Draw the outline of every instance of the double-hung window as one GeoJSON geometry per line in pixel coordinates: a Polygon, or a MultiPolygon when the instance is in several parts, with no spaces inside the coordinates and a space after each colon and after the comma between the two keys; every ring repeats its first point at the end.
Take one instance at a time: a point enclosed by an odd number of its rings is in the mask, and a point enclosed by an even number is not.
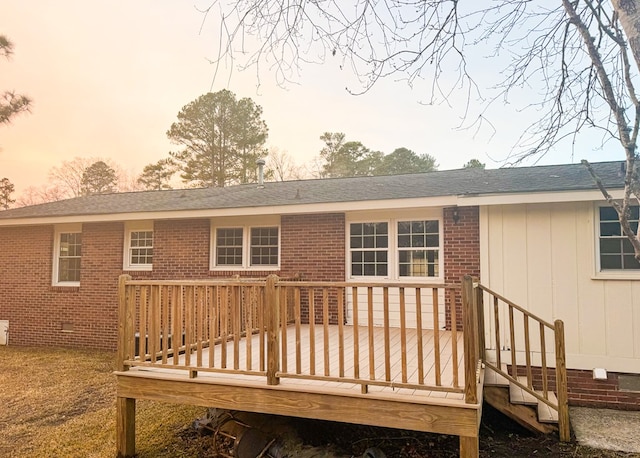
{"type": "Polygon", "coordinates": [[[53,284],[59,286],[80,286],[82,243],[82,239],[81,226],[77,226],[69,226],[57,228],[55,232],[54,247],[53,278],[53,284]]]}
{"type": "Polygon", "coordinates": [[[439,277],[439,252],[440,250],[439,221],[435,220],[420,220],[418,221],[397,221],[397,228],[398,254],[398,273],[400,277],[439,277]]]}
{"type": "MultiPolygon", "coordinates": [[[[630,241],[622,230],[616,210],[608,206],[598,207],[599,225],[599,265],[600,271],[640,271],[640,265],[634,256],[634,251],[630,241]]],[[[629,222],[632,230],[637,234],[638,225],[640,217],[639,212],[640,207],[633,205],[630,209],[629,222]]]]}
{"type": "Polygon", "coordinates": [[[124,270],[152,270],[153,258],[153,243],[154,239],[153,226],[153,222],[132,222],[125,225],[125,237],[124,270]]]}
{"type": "Polygon", "coordinates": [[[440,231],[441,223],[439,219],[426,219],[399,218],[382,221],[350,222],[348,226],[348,265],[350,278],[367,277],[378,277],[388,279],[399,279],[409,277],[428,279],[433,279],[441,277],[441,235],[440,231]]]}
{"type": "Polygon", "coordinates": [[[212,227],[212,242],[213,250],[211,262],[211,269],[228,270],[252,269],[257,270],[275,270],[279,267],[280,247],[280,231],[278,225],[269,225],[265,226],[259,225],[246,224],[240,225],[212,227]]]}
{"type": "Polygon", "coordinates": [[[388,262],[389,234],[387,222],[365,222],[361,223],[351,223],[350,228],[350,236],[351,276],[373,276],[386,277],[388,274],[388,262]]]}

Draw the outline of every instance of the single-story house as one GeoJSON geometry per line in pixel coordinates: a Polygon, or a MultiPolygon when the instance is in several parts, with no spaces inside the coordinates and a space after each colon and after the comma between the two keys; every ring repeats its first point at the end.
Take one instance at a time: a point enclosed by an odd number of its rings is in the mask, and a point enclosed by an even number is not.
{"type": "MultiPolygon", "coordinates": [[[[520,306],[547,320],[563,319],[565,326],[570,403],[578,405],[595,405],[639,410],[640,404],[640,267],[622,234],[614,210],[607,205],[584,165],[573,164],[484,170],[464,169],[405,175],[260,183],[217,188],[138,192],[88,196],[0,212],[0,322],[7,331],[2,338],[11,345],[37,345],[113,349],[117,348],[118,278],[123,272],[139,279],[199,279],[217,277],[265,277],[271,274],[317,281],[407,281],[440,284],[460,283],[461,275],[471,275],[520,306]],[[594,380],[593,368],[606,369],[606,380],[594,380]]],[[[622,194],[622,162],[603,162],[592,165],[614,197],[622,194]]],[[[638,205],[632,209],[633,225],[638,225],[638,205]]],[[[509,335],[503,336],[502,345],[509,346],[509,335]]]]}

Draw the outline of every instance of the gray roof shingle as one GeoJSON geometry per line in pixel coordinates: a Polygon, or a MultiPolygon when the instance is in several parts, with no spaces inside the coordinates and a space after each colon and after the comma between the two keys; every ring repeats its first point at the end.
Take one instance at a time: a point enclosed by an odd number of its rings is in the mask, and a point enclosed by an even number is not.
{"type": "MultiPolygon", "coordinates": [[[[135,192],[88,196],[9,210],[0,212],[0,220],[23,218],[35,218],[86,215],[95,215],[257,207],[346,202],[448,196],[571,191],[597,189],[594,182],[583,164],[506,168],[486,170],[480,169],[458,169],[406,175],[307,180],[264,183],[264,187],[259,187],[255,184],[240,185],[223,188],[208,188],[135,192]]],[[[591,165],[609,189],[623,188],[622,161],[595,163],[591,165]]]]}

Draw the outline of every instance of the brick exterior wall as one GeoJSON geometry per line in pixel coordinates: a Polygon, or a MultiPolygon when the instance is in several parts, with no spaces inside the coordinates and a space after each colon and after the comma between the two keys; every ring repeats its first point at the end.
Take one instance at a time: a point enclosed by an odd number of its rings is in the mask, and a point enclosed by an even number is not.
{"type": "MultiPolygon", "coordinates": [[[[10,328],[9,338],[12,345],[32,345],[93,348],[115,350],[117,343],[117,285],[119,274],[126,273],[135,278],[178,279],[192,279],[212,277],[229,277],[238,274],[244,277],[264,277],[274,273],[287,278],[302,273],[307,280],[344,280],[344,214],[320,215],[283,216],[281,226],[281,271],[209,271],[210,224],[208,219],[180,220],[163,220],[154,222],[154,271],[123,271],[124,223],[85,223],[82,227],[81,281],[79,287],[52,286],[52,276],[54,229],[52,225],[12,228],[0,228],[0,316],[0,320],[8,320],[10,328]]],[[[337,323],[337,307],[333,304],[329,315],[337,323]]]]}
{"type": "MultiPolygon", "coordinates": [[[[567,369],[568,394],[569,404],[573,406],[579,406],[625,410],[640,410],[640,392],[620,391],[618,377],[618,373],[609,372],[607,380],[594,380],[591,370],[585,370],[567,369]]],[[[533,384],[535,389],[542,390],[542,380],[540,368],[532,368],[533,384]]],[[[555,392],[555,369],[551,367],[548,371],[548,383],[549,389],[555,392]]],[[[526,376],[526,368],[518,366],[518,375],[526,376]]]]}
{"type": "MultiPolygon", "coordinates": [[[[281,267],[281,275],[286,277],[297,276],[304,280],[315,281],[345,281],[345,215],[340,213],[333,214],[283,215],[281,221],[282,258],[281,267]]],[[[329,319],[331,324],[336,324],[338,320],[337,298],[333,297],[329,302],[329,319]]],[[[319,291],[314,297],[316,305],[314,309],[315,322],[322,323],[322,298],[319,291]]],[[[302,297],[301,317],[304,322],[309,322],[309,315],[308,302],[308,298],[302,297]]]]}
{"type": "MultiPolygon", "coordinates": [[[[123,271],[124,224],[120,222],[83,224],[81,287],[52,287],[52,264],[54,240],[54,227],[49,225],[0,229],[0,320],[10,320],[10,345],[32,345],[94,348],[115,350],[117,331],[117,278],[123,271]]],[[[209,271],[210,224],[208,219],[180,220],[163,220],[154,222],[154,267],[152,272],[127,272],[135,278],[178,279],[217,277],[228,277],[239,273],[243,276],[262,277],[275,273],[283,277],[300,276],[303,280],[340,281],[345,280],[345,215],[340,214],[284,215],[281,219],[281,271],[209,271]]],[[[462,274],[480,275],[479,236],[479,208],[458,208],[458,222],[453,221],[454,208],[445,208],[443,215],[443,226],[445,282],[459,285],[462,274]]],[[[618,389],[618,374],[610,373],[607,381],[593,381],[591,371],[569,370],[569,398],[571,404],[626,409],[640,409],[640,393],[623,392],[618,389]]],[[[330,303],[330,318],[333,323],[337,322],[337,303],[333,297],[330,303]]],[[[315,321],[321,321],[322,307],[318,296],[315,321]]],[[[447,327],[451,326],[449,313],[447,313],[447,327]]],[[[460,308],[459,295],[456,302],[460,308]]]]}
{"type": "Polygon", "coordinates": [[[104,224],[87,224],[83,225],[81,287],[52,287],[52,266],[54,226],[3,228],[0,232],[0,273],[2,280],[0,284],[0,319],[9,320],[11,345],[42,345],[115,349],[117,314],[117,279],[122,270],[123,223],[108,223],[104,224]]]}
{"type": "MultiPolygon", "coordinates": [[[[461,278],[465,275],[470,275],[476,278],[480,277],[480,246],[479,223],[479,207],[450,207],[443,210],[443,218],[444,258],[445,284],[461,285],[461,278]]],[[[457,328],[462,331],[462,310],[460,293],[456,291],[457,328]]],[[[446,329],[451,329],[450,301],[447,296],[446,329]]]]}

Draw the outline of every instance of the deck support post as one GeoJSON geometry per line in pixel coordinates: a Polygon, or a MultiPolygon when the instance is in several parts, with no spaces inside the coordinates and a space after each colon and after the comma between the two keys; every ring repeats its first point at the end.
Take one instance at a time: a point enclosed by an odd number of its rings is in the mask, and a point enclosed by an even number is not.
{"type": "Polygon", "coordinates": [[[267,385],[279,385],[279,379],[276,375],[279,370],[279,313],[280,309],[279,300],[279,294],[276,287],[278,280],[278,275],[269,275],[266,281],[265,291],[266,301],[266,307],[267,345],[267,385]]]}
{"type": "Polygon", "coordinates": [[[479,436],[459,436],[459,442],[460,450],[459,454],[460,458],[479,458],[479,436]]]}
{"type": "Polygon", "coordinates": [[[129,458],[135,456],[135,420],[136,400],[132,398],[117,397],[116,408],[116,434],[117,458],[129,458]]]}

